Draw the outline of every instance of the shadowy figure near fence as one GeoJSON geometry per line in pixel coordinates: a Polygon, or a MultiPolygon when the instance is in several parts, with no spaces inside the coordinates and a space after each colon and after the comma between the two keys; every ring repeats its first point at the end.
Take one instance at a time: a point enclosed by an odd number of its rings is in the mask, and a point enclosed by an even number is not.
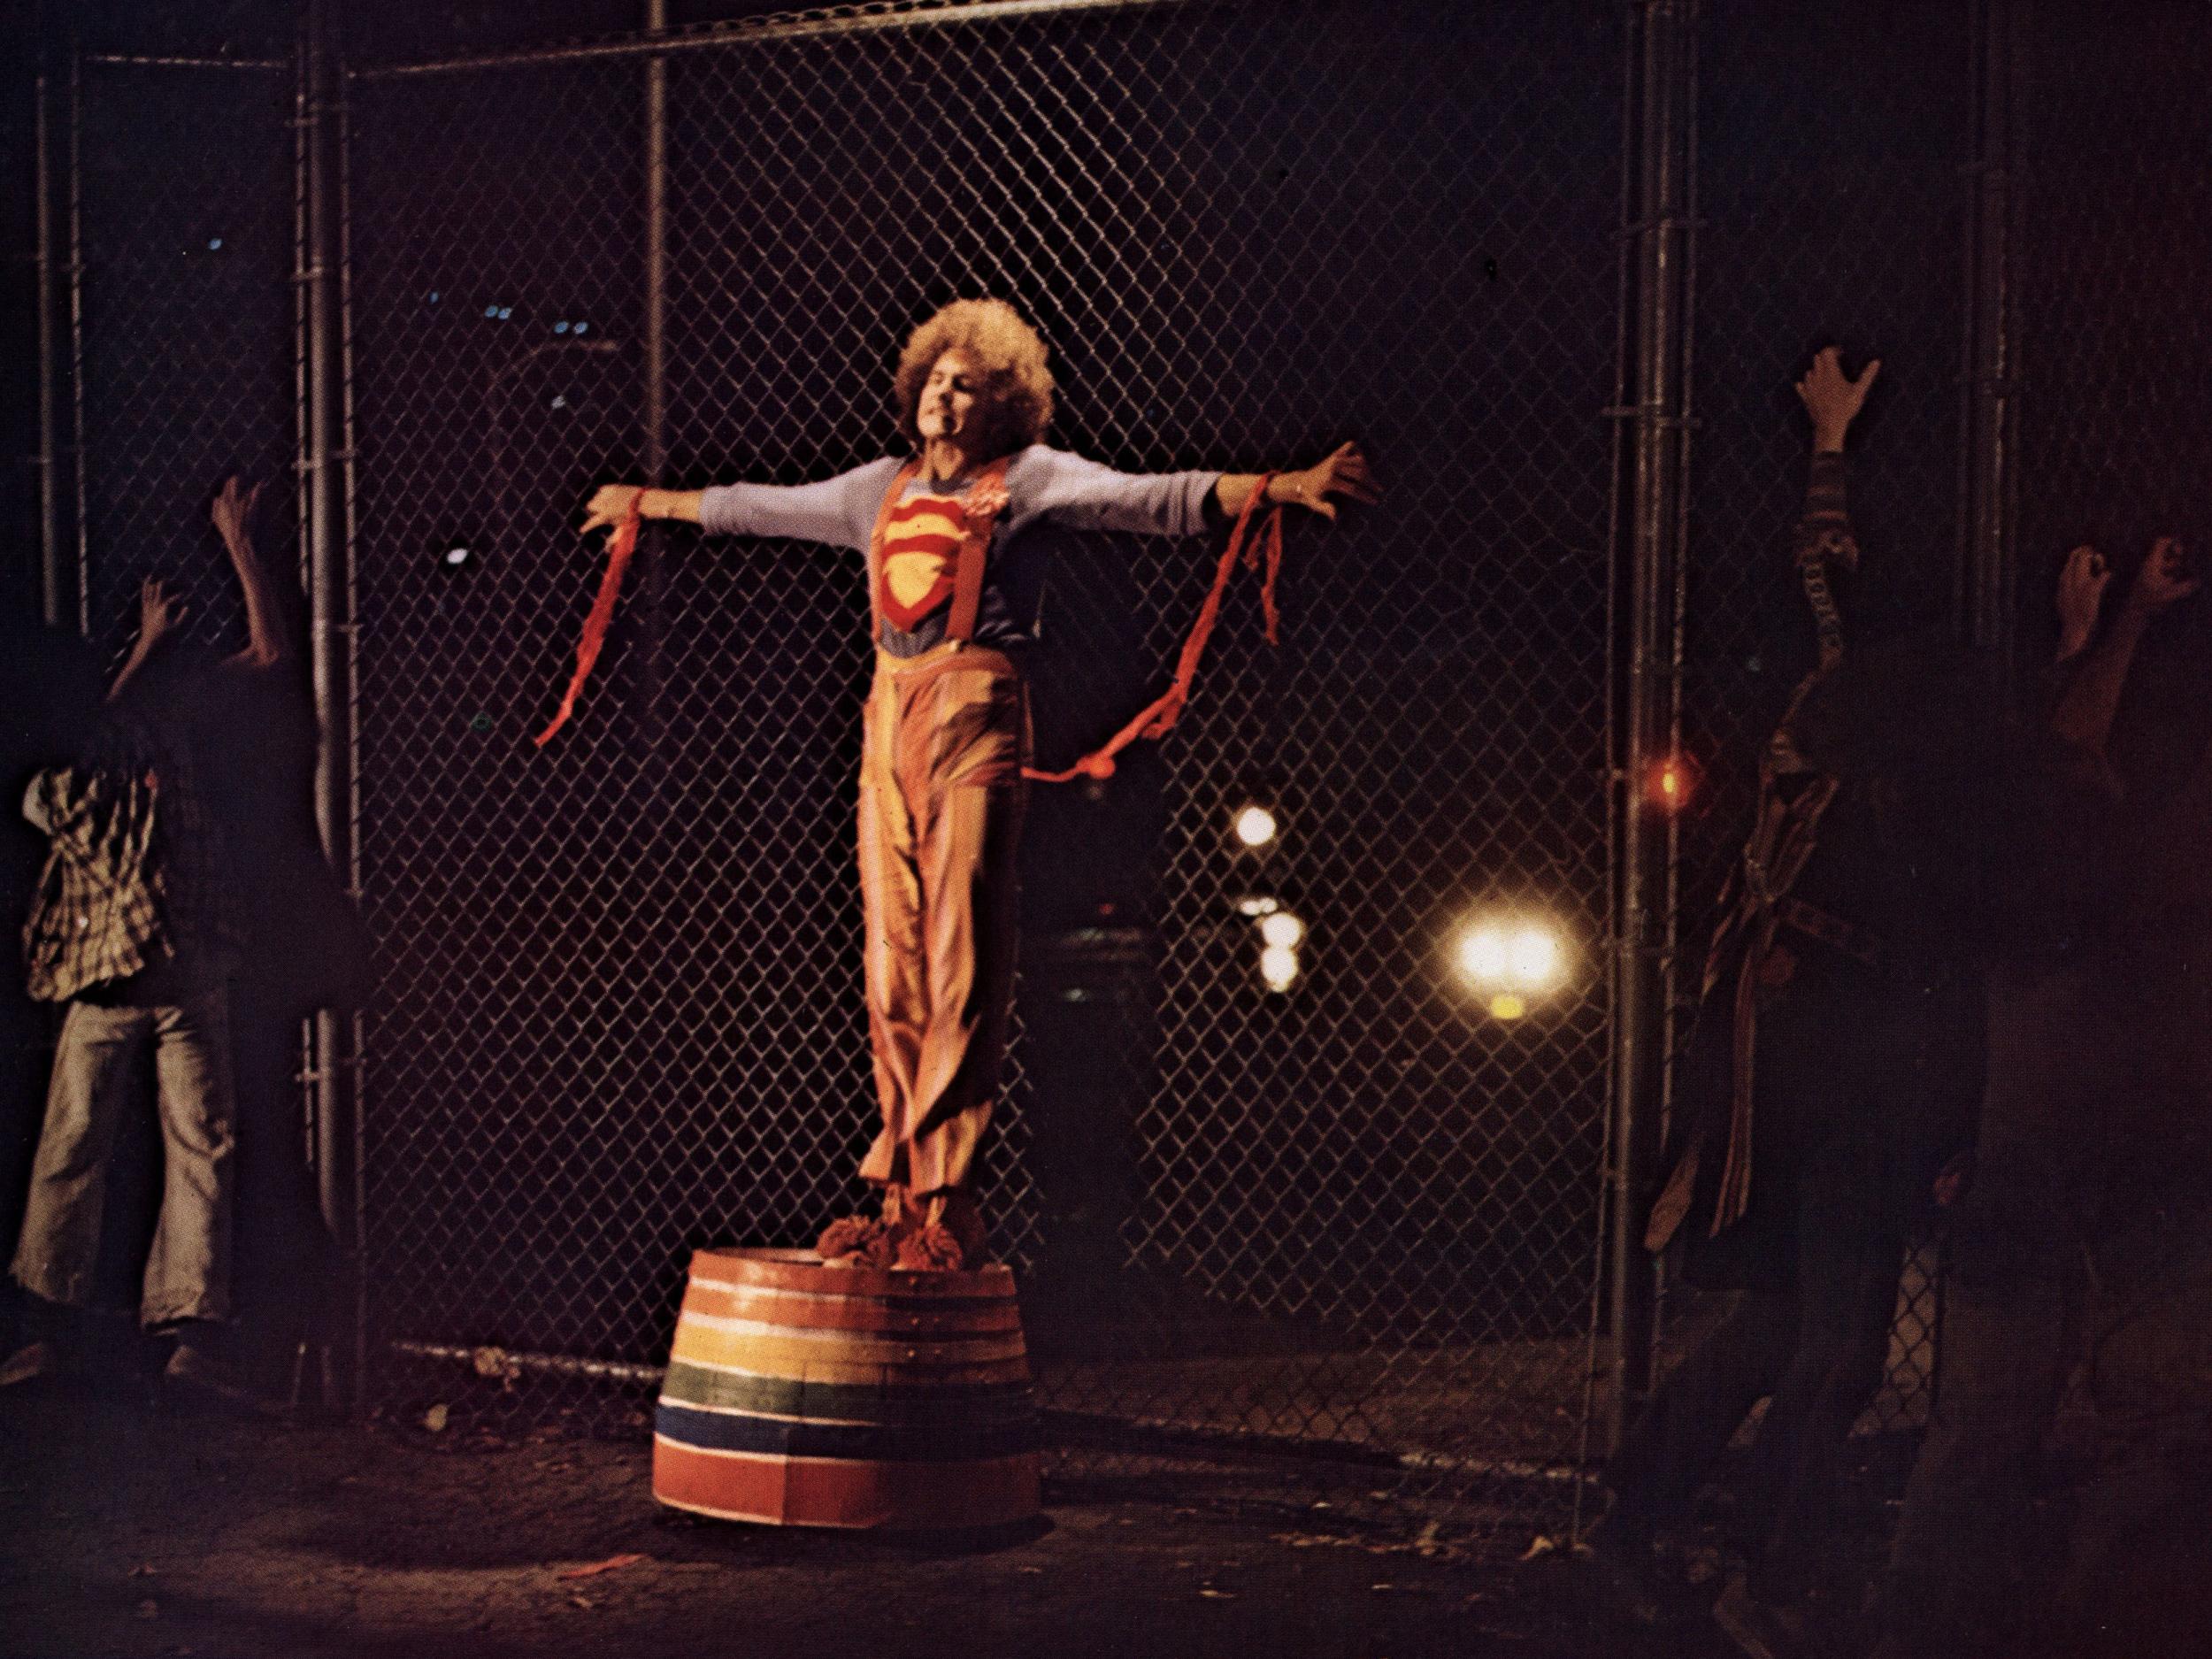
{"type": "Polygon", "coordinates": [[[1678,1074],[1672,1174],[1651,1217],[1647,1245],[1671,1250],[1690,1285],[1742,1292],[1735,1309],[1668,1377],[1606,1472],[1617,1502],[1597,1540],[1609,1582],[1639,1618],[1656,1617],[1669,1588],[1657,1575],[1655,1540],[1686,1525],[1721,1455],[1756,1402],[1767,1398],[1738,1513],[1750,1571],[1730,1583],[1715,1611],[1725,1624],[1786,1624],[1808,1590],[1832,1524],[1842,1448],[1882,1379],[1905,1247],[1942,1160],[1965,1140],[1975,1059],[1966,870],[1977,837],[1960,822],[1961,788],[1975,774],[1965,756],[1980,703],[1957,655],[1923,644],[1845,642],[1861,556],[1846,510],[1844,443],[1880,365],[1848,379],[1833,347],[1820,351],[1796,388],[1814,426],[1810,483],[1793,552],[1818,637],[1819,663],[1799,686],[1763,757],[1755,825],[1726,887],[1705,972],[1702,1004],[1678,1074]]]}
{"type": "Polygon", "coordinates": [[[246,603],[248,645],[220,659],[179,637],[182,611],[157,579],[142,584],[138,632],[92,736],[72,760],[34,774],[22,809],[51,844],[26,931],[29,995],[65,1009],[12,1274],[27,1298],[22,1342],[0,1375],[10,1385],[68,1373],[84,1356],[80,1313],[93,1302],[111,1162],[150,1052],[163,1143],[160,1210],[144,1274],[140,1317],[147,1330],[175,1338],[164,1376],[175,1390],[234,1402],[245,1398],[231,1328],[242,1306],[265,1330],[300,1325],[336,1291],[309,1176],[295,1071],[302,1011],[361,995],[367,958],[358,926],[315,848],[303,784],[315,747],[299,672],[298,630],[247,534],[256,495],[229,480],[211,509],[246,603]]]}

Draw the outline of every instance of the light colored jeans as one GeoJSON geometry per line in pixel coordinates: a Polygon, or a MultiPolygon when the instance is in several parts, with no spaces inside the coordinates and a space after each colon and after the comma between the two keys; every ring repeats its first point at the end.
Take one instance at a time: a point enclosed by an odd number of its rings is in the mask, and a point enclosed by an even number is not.
{"type": "Polygon", "coordinates": [[[152,1048],[164,1154],[162,1201],[143,1278],[141,1318],[150,1327],[185,1319],[224,1319],[229,1316],[234,1097],[227,992],[219,987],[166,1005],[106,1006],[73,1000],[65,1016],[12,1275],[22,1286],[49,1302],[82,1307],[93,1295],[108,1171],[119,1129],[138,1095],[144,1054],[152,1048]]]}

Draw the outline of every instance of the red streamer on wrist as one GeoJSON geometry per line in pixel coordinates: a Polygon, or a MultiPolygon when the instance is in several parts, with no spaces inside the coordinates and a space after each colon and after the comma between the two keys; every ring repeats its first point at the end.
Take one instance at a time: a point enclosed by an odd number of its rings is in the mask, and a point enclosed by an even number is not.
{"type": "Polygon", "coordinates": [[[616,607],[625,576],[634,553],[641,526],[641,491],[610,536],[607,565],[578,644],[576,665],[562,701],[549,725],[534,741],[541,748],[569,721],[579,696],[599,657],[616,607]]]}
{"type": "Polygon", "coordinates": [[[1189,697],[1202,657],[1215,627],[1226,587],[1238,565],[1262,574],[1261,595],[1267,642],[1279,645],[1279,617],[1276,596],[1283,549],[1281,505],[1271,503],[1254,530],[1256,514],[1266,499],[1266,490],[1275,473],[1263,474],[1241,511],[1217,565],[1213,582],[1179,653],[1175,675],[1168,689],[1098,748],[1065,770],[1052,772],[1025,767],[1023,776],[1033,781],[1056,783],[1084,777],[1104,780],[1114,773],[1118,753],[1140,739],[1160,740],[1172,728],[1189,697]]]}

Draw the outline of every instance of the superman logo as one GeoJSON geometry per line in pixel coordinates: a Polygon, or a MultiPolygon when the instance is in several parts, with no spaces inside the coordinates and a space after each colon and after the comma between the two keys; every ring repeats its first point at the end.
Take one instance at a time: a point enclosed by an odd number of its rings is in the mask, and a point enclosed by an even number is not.
{"type": "Polygon", "coordinates": [[[901,631],[910,631],[946,603],[952,595],[957,552],[967,533],[967,517],[961,501],[952,498],[923,495],[900,504],[891,513],[886,526],[879,576],[880,606],[887,618],[901,631]]]}

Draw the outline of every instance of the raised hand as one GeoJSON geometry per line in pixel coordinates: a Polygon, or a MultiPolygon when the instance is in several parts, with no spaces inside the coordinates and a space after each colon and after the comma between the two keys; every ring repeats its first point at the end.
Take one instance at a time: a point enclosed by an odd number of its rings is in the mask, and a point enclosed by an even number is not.
{"type": "Polygon", "coordinates": [[[1831,345],[1816,353],[1809,372],[1795,383],[1797,394],[1813,422],[1816,449],[1840,451],[1849,426],[1862,410],[1866,396],[1880,371],[1880,359],[1870,359],[1855,380],[1847,377],[1841,369],[1839,349],[1831,345]]]}
{"type": "Polygon", "coordinates": [[[1336,516],[1335,496],[1368,504],[1379,501],[1381,495],[1368,464],[1355,442],[1347,442],[1313,467],[1278,474],[1270,491],[1273,499],[1282,503],[1297,505],[1333,521],[1336,516]]]}
{"type": "Polygon", "coordinates": [[[142,653],[174,629],[182,620],[184,611],[158,578],[148,577],[142,581],[137,648],[142,653]]]}
{"type": "Polygon", "coordinates": [[[2112,572],[2108,561],[2095,547],[2085,543],[2070,550],[2060,573],[2055,599],[2061,630],[2055,660],[2066,662],[2085,649],[2094,628],[2112,572]]]}
{"type": "Polygon", "coordinates": [[[588,534],[598,529],[615,527],[627,516],[643,492],[642,487],[610,483],[599,488],[588,503],[585,518],[579,529],[579,534],[588,534]]]}
{"type": "Polygon", "coordinates": [[[2195,593],[2200,582],[2186,573],[2184,544],[2176,537],[2157,538],[2138,574],[2127,597],[2130,607],[2146,614],[2157,611],[2195,593]]]}
{"type": "Polygon", "coordinates": [[[250,546],[250,524],[264,487],[259,483],[242,492],[237,476],[227,478],[211,505],[211,518],[227,547],[250,546]]]}

